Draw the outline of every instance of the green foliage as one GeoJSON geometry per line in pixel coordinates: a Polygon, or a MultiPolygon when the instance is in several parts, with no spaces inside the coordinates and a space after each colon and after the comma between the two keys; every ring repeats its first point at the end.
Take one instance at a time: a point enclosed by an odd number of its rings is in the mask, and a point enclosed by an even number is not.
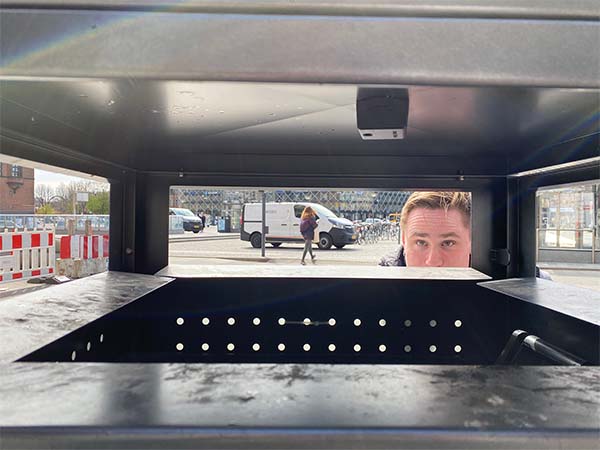
{"type": "Polygon", "coordinates": [[[39,214],[44,214],[49,215],[56,214],[56,212],[52,205],[48,204],[45,204],[45,205],[38,207],[36,213],[39,214]]]}
{"type": "Polygon", "coordinates": [[[86,209],[88,214],[96,214],[100,215],[109,214],[109,192],[98,192],[89,196],[89,200],[87,203],[86,209]]]}

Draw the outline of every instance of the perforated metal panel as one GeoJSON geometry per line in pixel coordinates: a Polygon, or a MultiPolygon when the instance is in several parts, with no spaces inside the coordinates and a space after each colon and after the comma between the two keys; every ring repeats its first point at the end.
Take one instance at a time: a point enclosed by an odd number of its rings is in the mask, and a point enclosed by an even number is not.
{"type": "Polygon", "coordinates": [[[322,313],[303,318],[296,310],[288,314],[267,312],[260,315],[243,312],[239,314],[218,312],[201,318],[196,315],[179,317],[168,326],[170,331],[168,343],[185,358],[214,359],[227,358],[258,359],[289,358],[305,360],[366,362],[372,360],[402,360],[425,361],[431,359],[462,359],[463,346],[468,348],[467,337],[462,319],[440,318],[438,313],[433,312],[429,315],[415,311],[408,311],[402,316],[395,314],[377,314],[360,311],[354,314],[356,318],[352,319],[351,311],[338,312],[337,318],[332,314],[322,313]]]}
{"type": "Polygon", "coordinates": [[[181,279],[31,354],[27,360],[165,362],[277,362],[451,364],[484,364],[494,362],[510,332],[506,305],[501,296],[477,286],[474,281],[424,280],[316,279],[181,279]]]}

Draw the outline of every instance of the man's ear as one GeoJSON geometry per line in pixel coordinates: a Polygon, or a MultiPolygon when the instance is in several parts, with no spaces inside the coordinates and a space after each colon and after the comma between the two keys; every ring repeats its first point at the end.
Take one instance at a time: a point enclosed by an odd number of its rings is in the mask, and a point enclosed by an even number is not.
{"type": "Polygon", "coordinates": [[[404,248],[405,246],[405,234],[402,230],[400,231],[401,235],[401,243],[404,248]]]}

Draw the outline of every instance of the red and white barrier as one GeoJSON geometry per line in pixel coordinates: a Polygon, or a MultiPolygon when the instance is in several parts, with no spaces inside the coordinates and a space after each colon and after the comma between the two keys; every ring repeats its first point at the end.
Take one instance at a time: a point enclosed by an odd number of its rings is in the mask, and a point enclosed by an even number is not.
{"type": "Polygon", "coordinates": [[[54,228],[42,231],[5,232],[0,234],[0,282],[4,282],[38,277],[54,273],[55,261],[54,238],[54,228]]]}
{"type": "Polygon", "coordinates": [[[83,236],[79,235],[61,236],[60,247],[60,259],[88,259],[107,258],[109,255],[109,239],[108,235],[83,236]]]}

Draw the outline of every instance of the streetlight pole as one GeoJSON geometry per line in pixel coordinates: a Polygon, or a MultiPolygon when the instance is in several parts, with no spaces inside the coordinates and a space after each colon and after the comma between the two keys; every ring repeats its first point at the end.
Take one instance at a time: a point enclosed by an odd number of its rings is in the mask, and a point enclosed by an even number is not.
{"type": "Polygon", "coordinates": [[[261,243],[261,256],[265,258],[266,235],[268,229],[266,225],[266,192],[263,190],[261,190],[262,204],[262,229],[261,238],[262,236],[261,243]]]}

